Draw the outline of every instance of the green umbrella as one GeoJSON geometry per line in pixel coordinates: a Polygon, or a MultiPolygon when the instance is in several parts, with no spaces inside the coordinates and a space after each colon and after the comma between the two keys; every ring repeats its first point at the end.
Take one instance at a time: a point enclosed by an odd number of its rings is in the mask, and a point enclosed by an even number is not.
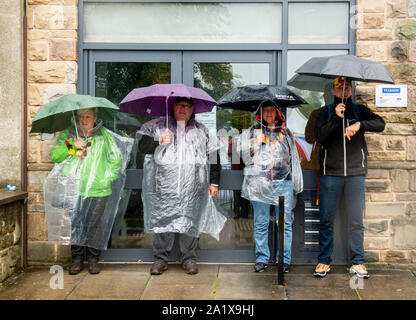
{"type": "Polygon", "coordinates": [[[93,97],[89,95],[72,94],[68,94],[57,99],[42,106],[33,119],[31,133],[52,133],[64,130],[71,125],[71,117],[75,119],[75,111],[83,109],[94,108],[98,107],[98,118],[105,120],[113,120],[114,115],[120,108],[105,98],[99,97],[93,97]]]}

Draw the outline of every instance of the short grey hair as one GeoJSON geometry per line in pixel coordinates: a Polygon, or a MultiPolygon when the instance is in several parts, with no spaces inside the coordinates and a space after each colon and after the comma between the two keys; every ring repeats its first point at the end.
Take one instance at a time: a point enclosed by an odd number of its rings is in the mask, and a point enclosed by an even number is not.
{"type": "Polygon", "coordinates": [[[98,108],[94,107],[96,108],[91,108],[81,109],[77,110],[77,116],[78,116],[88,111],[92,111],[95,118],[96,116],[97,118],[98,112],[98,108]]]}

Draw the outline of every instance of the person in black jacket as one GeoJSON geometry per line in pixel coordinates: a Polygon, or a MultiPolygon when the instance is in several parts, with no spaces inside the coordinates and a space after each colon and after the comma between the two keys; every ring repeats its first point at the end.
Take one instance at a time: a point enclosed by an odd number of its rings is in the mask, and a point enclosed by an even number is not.
{"type": "Polygon", "coordinates": [[[385,121],[365,106],[353,103],[351,83],[343,77],[335,78],[333,92],[335,102],[320,109],[316,122],[315,129],[316,140],[322,145],[320,153],[320,169],[321,175],[319,199],[320,211],[319,238],[319,245],[320,253],[318,257],[318,264],[313,275],[323,278],[330,270],[331,257],[333,249],[333,222],[338,203],[341,197],[344,196],[346,206],[345,210],[349,220],[349,243],[352,266],[349,271],[362,278],[368,278],[369,274],[365,267],[363,214],[365,202],[365,176],[367,172],[367,159],[368,153],[364,135],[365,131],[376,132],[384,131],[385,121]]]}
{"type": "Polygon", "coordinates": [[[155,176],[156,188],[160,191],[155,191],[158,196],[153,200],[158,202],[157,212],[149,212],[151,229],[155,232],[153,247],[155,261],[150,270],[151,275],[161,275],[168,267],[168,257],[176,238],[178,238],[181,253],[182,266],[189,275],[198,273],[196,261],[196,250],[198,243],[198,239],[196,235],[198,219],[201,214],[203,202],[205,198],[201,193],[214,197],[218,194],[221,167],[218,152],[206,150],[210,163],[213,158],[215,163],[209,164],[209,181],[205,184],[204,179],[206,163],[200,163],[205,159],[202,149],[199,149],[205,141],[207,130],[205,126],[194,119],[194,109],[192,99],[179,97],[174,102],[172,117],[169,117],[169,131],[165,127],[166,117],[152,120],[142,126],[147,128],[139,144],[139,151],[145,154],[157,155],[165,154],[166,148],[172,147],[168,153],[182,157],[196,157],[196,159],[188,159],[196,162],[184,167],[177,163],[169,165],[157,165],[155,176]],[[186,184],[179,194],[171,194],[179,180],[186,184]],[[160,138],[155,140],[155,136],[150,136],[161,126],[165,128],[160,134],[160,138]],[[178,150],[183,150],[184,143],[189,143],[188,154],[178,150]],[[188,173],[181,171],[189,169],[188,173]],[[163,215],[159,214],[162,209],[163,215]],[[177,177],[185,174],[181,178],[177,177]],[[208,190],[204,189],[207,185],[208,190]]]}

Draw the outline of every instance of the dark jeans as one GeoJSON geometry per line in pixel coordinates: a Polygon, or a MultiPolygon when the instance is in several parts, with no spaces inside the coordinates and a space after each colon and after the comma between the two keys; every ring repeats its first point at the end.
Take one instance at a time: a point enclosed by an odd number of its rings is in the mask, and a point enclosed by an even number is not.
{"type": "Polygon", "coordinates": [[[101,252],[100,250],[94,248],[83,246],[71,245],[72,262],[83,262],[86,258],[88,262],[98,262],[99,260],[99,256],[101,252]]]}
{"type": "Polygon", "coordinates": [[[155,261],[166,266],[168,262],[168,257],[174,245],[175,237],[178,237],[179,241],[179,245],[181,253],[181,263],[183,264],[187,262],[192,261],[196,262],[196,250],[198,243],[198,238],[191,237],[185,234],[173,233],[156,233],[154,236],[153,248],[155,261]]]}
{"type": "Polygon", "coordinates": [[[351,260],[352,264],[363,264],[365,260],[364,247],[364,237],[363,214],[365,202],[365,176],[340,177],[332,176],[322,176],[320,184],[319,200],[320,212],[319,237],[319,245],[320,253],[318,259],[319,263],[330,264],[332,260],[331,257],[333,250],[333,230],[334,218],[339,201],[343,195],[345,198],[345,212],[348,216],[349,228],[349,245],[351,260]]]}

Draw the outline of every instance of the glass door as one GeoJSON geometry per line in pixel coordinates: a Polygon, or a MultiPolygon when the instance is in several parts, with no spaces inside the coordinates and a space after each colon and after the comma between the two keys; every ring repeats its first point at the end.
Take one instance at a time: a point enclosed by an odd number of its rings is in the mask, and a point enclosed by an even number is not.
{"type": "MultiPolygon", "coordinates": [[[[252,208],[249,201],[241,197],[241,188],[243,176],[242,172],[244,165],[242,161],[236,154],[233,137],[253,125],[253,116],[251,112],[218,108],[214,107],[213,112],[196,115],[196,119],[204,124],[211,130],[215,131],[217,135],[224,145],[219,151],[222,170],[221,189],[215,201],[220,210],[228,217],[227,222],[221,233],[219,242],[207,235],[201,235],[199,242],[199,249],[198,256],[200,260],[205,261],[236,262],[254,262],[253,215],[252,208]]],[[[276,52],[198,52],[183,52],[183,75],[184,83],[191,86],[202,88],[217,100],[232,88],[252,84],[275,84],[277,71],[276,64],[276,52]]]]}

